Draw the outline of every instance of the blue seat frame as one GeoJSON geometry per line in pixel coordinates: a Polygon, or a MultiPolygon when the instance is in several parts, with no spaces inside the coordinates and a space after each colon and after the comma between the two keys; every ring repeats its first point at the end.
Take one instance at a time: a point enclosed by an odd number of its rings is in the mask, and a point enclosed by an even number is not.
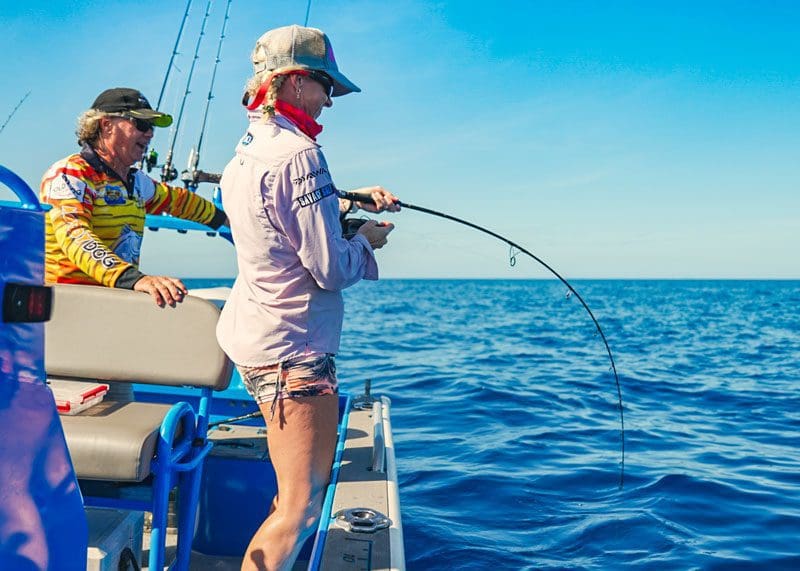
{"type": "Polygon", "coordinates": [[[188,571],[199,497],[203,463],[213,445],[207,440],[208,414],[213,393],[211,388],[202,388],[197,412],[186,402],[178,402],[169,409],[159,430],[155,457],[151,463],[151,500],[143,500],[95,495],[84,495],[84,505],[95,507],[147,511],[152,513],[152,524],[148,564],[150,569],[163,569],[166,556],[166,546],[170,492],[177,487],[178,493],[178,543],[174,570],[179,571],[188,571]]]}

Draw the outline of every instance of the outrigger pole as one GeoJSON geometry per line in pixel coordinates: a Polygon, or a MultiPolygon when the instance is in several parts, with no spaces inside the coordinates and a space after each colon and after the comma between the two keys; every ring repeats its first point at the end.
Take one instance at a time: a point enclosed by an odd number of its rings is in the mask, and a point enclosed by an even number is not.
{"type": "Polygon", "coordinates": [[[172,159],[177,138],[179,132],[186,101],[190,91],[191,82],[196,63],[199,58],[198,53],[205,32],[205,28],[211,8],[212,0],[208,0],[196,46],[185,89],[177,119],[173,128],[173,136],[161,174],[162,182],[169,182],[176,179],[178,175],[177,171],[172,165],[172,159]]]}
{"type": "Polygon", "coordinates": [[[188,170],[183,172],[181,177],[187,189],[195,192],[199,182],[219,182],[219,175],[198,170],[199,159],[211,102],[214,97],[213,93],[218,65],[221,60],[221,50],[225,36],[226,29],[229,18],[229,12],[232,0],[228,0],[222,25],[214,64],[204,114],[197,146],[190,155],[188,170]]]}

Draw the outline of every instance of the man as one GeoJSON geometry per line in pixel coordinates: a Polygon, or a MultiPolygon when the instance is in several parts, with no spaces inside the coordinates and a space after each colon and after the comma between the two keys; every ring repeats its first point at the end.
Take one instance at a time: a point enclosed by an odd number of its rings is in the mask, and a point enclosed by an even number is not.
{"type": "Polygon", "coordinates": [[[100,94],[89,109],[79,117],[77,135],[81,151],[57,162],[49,168],[41,181],[40,200],[52,206],[46,219],[45,238],[45,280],[50,283],[76,283],[130,289],[150,294],[159,306],[180,302],[188,290],[180,280],[172,277],[144,275],[138,268],[146,214],[164,213],[205,224],[215,229],[227,223],[226,215],[209,201],[187,190],[158,182],[132,166],[141,160],[153,136],[153,127],[168,127],[172,122],[172,116],[153,109],[145,97],[137,90],[129,88],[112,88],[100,94]]]}

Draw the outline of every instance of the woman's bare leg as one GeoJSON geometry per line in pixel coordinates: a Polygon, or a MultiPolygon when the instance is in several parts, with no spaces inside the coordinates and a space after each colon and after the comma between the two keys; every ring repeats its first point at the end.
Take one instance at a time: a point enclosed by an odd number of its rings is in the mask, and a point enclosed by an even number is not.
{"type": "MultiPolygon", "coordinates": [[[[338,395],[323,395],[278,401],[274,417],[267,421],[269,454],[276,473],[280,502],[273,502],[274,509],[252,538],[242,564],[242,571],[283,571],[290,570],[304,541],[315,528],[319,518],[335,450],[338,413],[338,395]]],[[[259,405],[266,420],[270,418],[270,403],[259,405]]]]}

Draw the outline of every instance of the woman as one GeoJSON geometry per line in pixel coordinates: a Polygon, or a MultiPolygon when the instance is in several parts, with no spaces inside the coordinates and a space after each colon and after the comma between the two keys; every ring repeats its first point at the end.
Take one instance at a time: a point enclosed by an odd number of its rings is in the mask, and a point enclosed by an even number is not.
{"type": "Polygon", "coordinates": [[[315,140],[322,128],[317,122],[323,108],[332,106],[331,98],[360,90],[339,71],[327,36],[318,29],[290,26],[268,31],[258,40],[253,55],[255,74],[247,87],[251,122],[221,180],[222,194],[236,246],[239,273],[218,324],[218,342],[236,364],[246,388],[256,400],[267,422],[270,456],[277,475],[278,492],[270,514],[249,543],[241,569],[290,569],[304,540],[313,532],[318,520],[335,450],[338,403],[334,356],[338,349],[343,317],[342,290],[362,279],[377,279],[379,271],[372,251],[385,245],[393,225],[370,221],[362,225],[350,240],[343,239],[340,216],[354,208],[397,211],[396,197],[378,186],[357,190],[375,200],[375,206],[339,200],[324,156],[315,140]]]}

